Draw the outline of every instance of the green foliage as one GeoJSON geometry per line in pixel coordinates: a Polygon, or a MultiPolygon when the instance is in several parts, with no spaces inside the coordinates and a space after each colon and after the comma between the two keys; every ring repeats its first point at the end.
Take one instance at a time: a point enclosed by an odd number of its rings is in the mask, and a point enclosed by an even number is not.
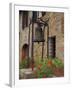
{"type": "Polygon", "coordinates": [[[36,73],[38,78],[48,77],[52,77],[53,75],[52,67],[48,67],[47,62],[48,64],[48,60],[42,60],[44,61],[40,60],[37,60],[36,65],[36,73]]]}
{"type": "MultiPolygon", "coordinates": [[[[34,74],[37,78],[41,78],[52,77],[56,75],[54,73],[57,68],[63,69],[64,67],[64,63],[60,60],[58,58],[54,58],[48,57],[50,58],[44,58],[43,60],[40,58],[37,59],[34,63],[36,69],[34,73],[34,74]]],[[[28,63],[28,59],[26,59],[22,60],[22,61],[19,65],[19,67],[20,69],[27,68],[28,63]]],[[[29,60],[29,64],[31,64],[31,60],[29,60]]],[[[59,70],[59,72],[60,72],[60,71],[59,70]]]]}
{"type": "Polygon", "coordinates": [[[54,65],[58,68],[64,68],[64,63],[60,60],[57,58],[56,58],[51,62],[53,62],[53,66],[54,65]]]}
{"type": "Polygon", "coordinates": [[[50,58],[44,58],[43,60],[39,58],[38,59],[35,63],[36,70],[36,74],[37,78],[50,77],[54,76],[54,70],[53,72],[54,68],[62,68],[63,70],[64,66],[64,63],[60,60],[58,58],[54,58],[48,57],[50,58]]]}
{"type": "Polygon", "coordinates": [[[19,65],[19,67],[20,69],[27,68],[27,59],[26,59],[22,60],[22,61],[19,65]]]}

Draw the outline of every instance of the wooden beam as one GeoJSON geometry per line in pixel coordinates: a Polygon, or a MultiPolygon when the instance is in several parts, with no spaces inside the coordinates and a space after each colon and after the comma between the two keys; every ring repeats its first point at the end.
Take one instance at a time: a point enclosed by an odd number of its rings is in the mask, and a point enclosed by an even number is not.
{"type": "MultiPolygon", "coordinates": [[[[42,42],[42,60],[43,62],[44,50],[44,42],[42,42]]],[[[44,37],[45,26],[44,24],[43,35],[43,39],[44,37]]]]}
{"type": "Polygon", "coordinates": [[[49,55],[49,41],[48,43],[49,37],[49,24],[47,27],[47,59],[49,55]]]}
{"type": "Polygon", "coordinates": [[[34,36],[33,38],[34,32],[34,23],[32,21],[32,45],[31,52],[32,64],[34,64],[34,58],[33,56],[34,44],[33,40],[34,36]]]}
{"type": "Polygon", "coordinates": [[[29,44],[28,49],[28,68],[29,66],[29,54],[30,42],[30,25],[29,23],[29,28],[28,39],[28,46],[29,44]]]}

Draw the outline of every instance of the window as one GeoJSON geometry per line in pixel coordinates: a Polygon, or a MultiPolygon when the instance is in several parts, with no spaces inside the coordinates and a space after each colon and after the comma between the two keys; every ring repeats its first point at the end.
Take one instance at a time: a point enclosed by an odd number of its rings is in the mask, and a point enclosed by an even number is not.
{"type": "Polygon", "coordinates": [[[35,11],[33,11],[32,21],[35,22],[37,19],[37,12],[35,11]]]}
{"type": "Polygon", "coordinates": [[[28,26],[28,11],[23,11],[22,14],[22,28],[24,31],[24,28],[28,26]]]}

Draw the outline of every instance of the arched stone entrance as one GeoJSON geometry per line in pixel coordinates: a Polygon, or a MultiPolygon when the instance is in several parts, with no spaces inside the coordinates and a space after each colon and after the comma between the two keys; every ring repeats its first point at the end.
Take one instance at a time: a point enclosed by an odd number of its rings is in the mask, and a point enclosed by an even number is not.
{"type": "Polygon", "coordinates": [[[28,57],[28,51],[29,45],[28,44],[24,44],[22,48],[22,60],[29,58],[28,57]]]}
{"type": "Polygon", "coordinates": [[[24,44],[22,48],[22,61],[25,62],[26,68],[29,68],[29,45],[28,44],[24,44]]]}

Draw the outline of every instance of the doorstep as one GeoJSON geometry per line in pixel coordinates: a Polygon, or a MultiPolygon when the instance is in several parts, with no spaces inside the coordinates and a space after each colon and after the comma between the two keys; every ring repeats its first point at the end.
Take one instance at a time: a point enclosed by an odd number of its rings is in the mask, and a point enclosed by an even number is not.
{"type": "MultiPolygon", "coordinates": [[[[32,68],[29,68],[25,69],[20,69],[19,72],[19,78],[22,79],[29,79],[34,78],[34,74],[33,73],[32,68]]],[[[36,68],[33,69],[36,70],[36,68]]]]}

